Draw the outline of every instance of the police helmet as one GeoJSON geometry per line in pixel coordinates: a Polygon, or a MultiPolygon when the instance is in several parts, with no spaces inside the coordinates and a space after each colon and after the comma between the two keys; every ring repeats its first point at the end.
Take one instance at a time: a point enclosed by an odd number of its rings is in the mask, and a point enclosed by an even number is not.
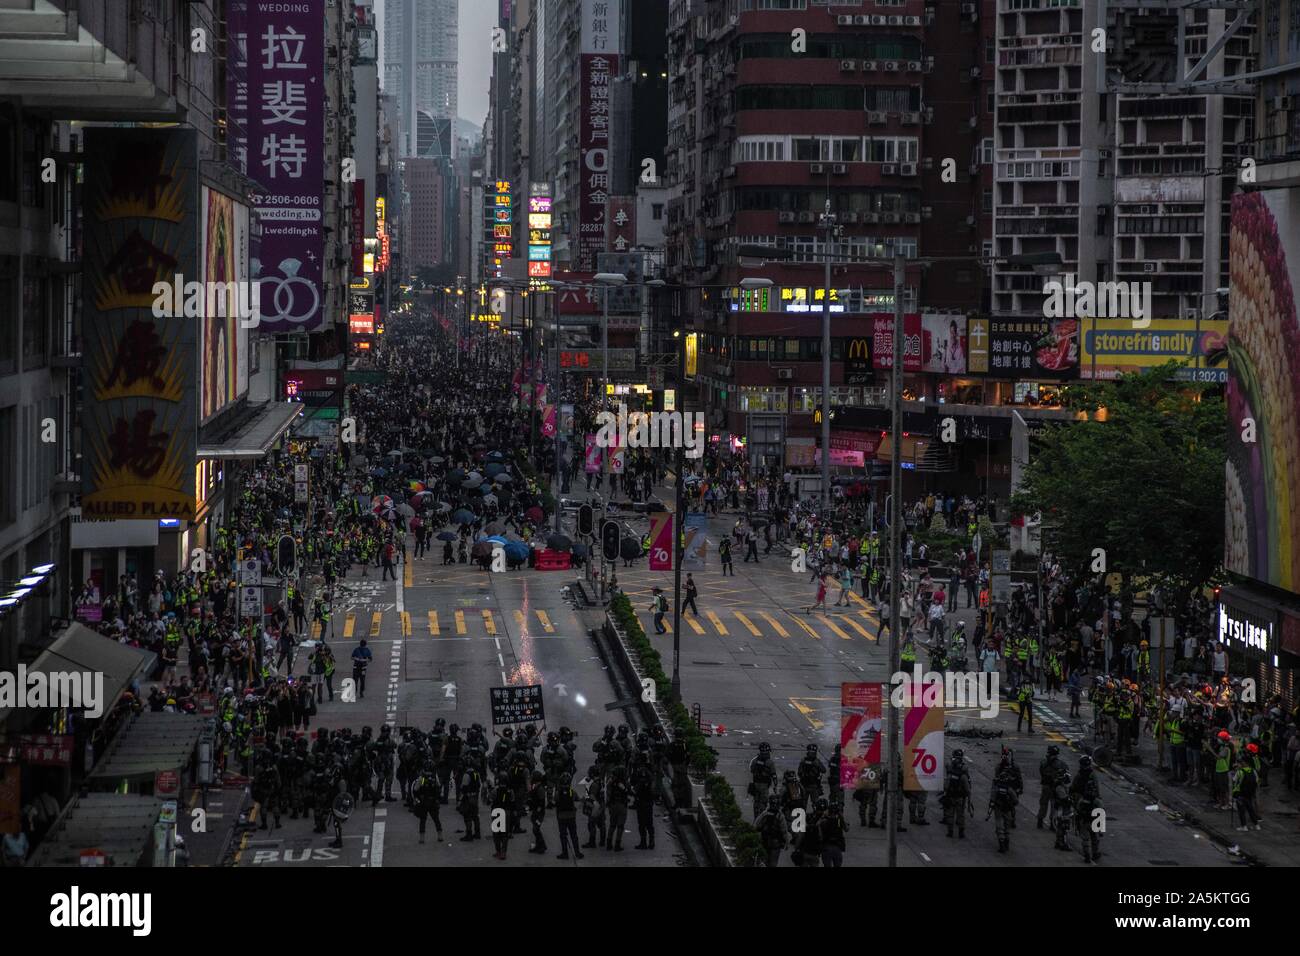
{"type": "Polygon", "coordinates": [[[619,724],[617,732],[619,736],[626,736],[630,732],[629,727],[625,724],[619,724]]]}
{"type": "Polygon", "coordinates": [[[555,732],[549,732],[547,735],[547,743],[553,745],[559,742],[559,735],[555,732]]]}
{"type": "Polygon", "coordinates": [[[775,809],[779,807],[779,798],[775,795],[773,795],[768,797],[768,805],[770,809],[775,809]]]}
{"type": "Polygon", "coordinates": [[[1079,770],[1085,770],[1090,769],[1092,765],[1092,761],[1091,757],[1085,755],[1080,757],[1079,762],[1079,770]]]}
{"type": "Polygon", "coordinates": [[[806,748],[806,753],[810,756],[815,756],[818,751],[816,744],[808,744],[806,748]]]}
{"type": "Polygon", "coordinates": [[[759,751],[762,753],[770,752],[771,746],[769,742],[764,741],[759,743],[759,751]]]}
{"type": "Polygon", "coordinates": [[[960,748],[954,749],[953,755],[954,759],[964,759],[964,750],[960,748]]]}
{"type": "Polygon", "coordinates": [[[816,800],[815,807],[817,811],[824,811],[828,809],[829,805],[828,799],[824,797],[821,797],[816,800]]]}
{"type": "Polygon", "coordinates": [[[1054,744],[1047,747],[1047,756],[1051,757],[1059,755],[1060,751],[1060,747],[1054,744]]]}
{"type": "Polygon", "coordinates": [[[514,734],[513,728],[508,726],[502,732],[502,736],[506,738],[513,738],[514,734]]]}
{"type": "Polygon", "coordinates": [[[451,724],[448,732],[452,735],[456,735],[460,729],[457,724],[451,724]]]}

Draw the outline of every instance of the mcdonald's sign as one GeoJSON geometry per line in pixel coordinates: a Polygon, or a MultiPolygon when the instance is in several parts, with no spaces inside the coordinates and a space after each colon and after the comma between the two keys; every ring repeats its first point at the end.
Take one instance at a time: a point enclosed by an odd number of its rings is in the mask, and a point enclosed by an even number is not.
{"type": "Polygon", "coordinates": [[[872,364],[872,336],[862,336],[846,339],[844,343],[844,385],[863,385],[870,384],[875,380],[872,364]]]}

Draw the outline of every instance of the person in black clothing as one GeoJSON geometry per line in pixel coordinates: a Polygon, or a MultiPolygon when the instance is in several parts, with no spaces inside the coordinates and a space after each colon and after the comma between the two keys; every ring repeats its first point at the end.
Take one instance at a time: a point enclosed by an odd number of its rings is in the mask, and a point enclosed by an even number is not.
{"type": "Polygon", "coordinates": [[[688,573],[685,586],[686,598],[683,604],[683,611],[689,607],[697,618],[699,614],[696,601],[698,590],[692,575],[688,573]]]}
{"type": "Polygon", "coordinates": [[[506,860],[515,811],[514,793],[507,783],[503,782],[496,787],[492,801],[490,826],[492,831],[496,858],[500,860],[506,860]]]}
{"type": "Polygon", "coordinates": [[[291,605],[291,609],[294,621],[294,630],[296,634],[302,636],[306,634],[305,603],[301,590],[296,588],[291,605]]]}
{"type": "Polygon", "coordinates": [[[747,564],[751,559],[756,563],[760,561],[757,551],[757,536],[751,528],[746,534],[747,549],[744,561],[747,564]]]}
{"type": "Polygon", "coordinates": [[[452,565],[456,563],[453,551],[452,542],[447,540],[444,544],[443,553],[443,566],[452,565]]]}
{"type": "Polygon", "coordinates": [[[583,859],[584,855],[580,848],[576,821],[578,805],[578,798],[572,786],[572,775],[567,772],[561,775],[554,797],[561,849],[558,859],[568,859],[570,842],[576,859],[583,859]]]}
{"type": "Polygon", "coordinates": [[[529,849],[528,853],[544,854],[547,849],[541,826],[544,820],[547,803],[546,796],[545,775],[540,771],[534,771],[531,776],[530,786],[527,796],[527,806],[532,827],[533,844],[529,849]]]}
{"type": "Polygon", "coordinates": [[[718,553],[721,564],[721,569],[724,576],[729,574],[734,576],[734,568],[732,564],[731,544],[729,538],[724,537],[720,542],[718,548],[718,553]]]}
{"type": "Polygon", "coordinates": [[[426,768],[420,775],[415,783],[414,790],[415,799],[414,808],[419,821],[419,843],[424,844],[427,818],[432,817],[439,841],[443,838],[440,816],[440,804],[437,780],[431,770],[426,768]]]}

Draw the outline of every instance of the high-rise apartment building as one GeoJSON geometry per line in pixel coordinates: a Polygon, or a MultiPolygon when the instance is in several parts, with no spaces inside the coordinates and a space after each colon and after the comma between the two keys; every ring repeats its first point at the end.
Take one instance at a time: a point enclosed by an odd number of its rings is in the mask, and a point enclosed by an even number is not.
{"type": "Polygon", "coordinates": [[[398,153],[403,156],[416,154],[418,143],[411,139],[418,136],[417,115],[422,110],[436,118],[454,120],[458,114],[458,47],[459,17],[458,0],[387,0],[382,23],[383,67],[383,91],[397,96],[400,127],[405,141],[398,153]]]}

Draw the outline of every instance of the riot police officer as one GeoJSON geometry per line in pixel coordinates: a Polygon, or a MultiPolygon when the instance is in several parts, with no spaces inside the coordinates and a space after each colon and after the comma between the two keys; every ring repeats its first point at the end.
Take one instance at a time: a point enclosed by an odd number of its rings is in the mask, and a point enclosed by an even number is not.
{"type": "Polygon", "coordinates": [[[766,866],[771,867],[778,866],[781,854],[787,842],[787,827],[786,820],[782,812],[780,798],[774,794],[767,799],[766,809],[755,819],[755,827],[758,831],[766,854],[766,866]]]}
{"type": "Polygon", "coordinates": [[[613,767],[607,789],[607,812],[609,819],[608,829],[604,846],[608,850],[623,851],[622,842],[628,811],[628,805],[631,795],[628,784],[626,767],[620,765],[613,767]]]}
{"type": "Polygon", "coordinates": [[[943,795],[944,816],[943,821],[947,827],[946,835],[951,839],[955,822],[959,838],[965,838],[966,809],[969,803],[971,790],[969,770],[965,763],[963,750],[959,748],[955,752],[947,770],[943,795]]]}
{"type": "Polygon", "coordinates": [[[425,841],[426,824],[428,817],[432,816],[439,842],[443,837],[440,816],[440,804],[438,783],[431,766],[420,771],[411,785],[411,795],[413,802],[413,808],[419,820],[419,841],[422,845],[425,841]]]}
{"type": "Polygon", "coordinates": [[[462,816],[465,826],[465,835],[461,842],[467,842],[481,838],[480,803],[480,795],[483,785],[481,772],[477,765],[465,765],[458,778],[458,802],[457,807],[462,816]]]}
{"type": "Polygon", "coordinates": [[[798,769],[798,780],[810,798],[815,800],[823,796],[823,778],[826,773],[826,765],[819,759],[817,744],[808,744],[806,750],[806,755],[800,762],[798,769]]]}
{"type": "Polygon", "coordinates": [[[765,807],[776,777],[777,769],[771,753],[771,745],[764,741],[759,744],[759,754],[751,761],[749,769],[751,776],[751,781],[748,791],[753,800],[754,817],[757,818],[765,807]]]}
{"type": "Polygon", "coordinates": [[[995,772],[989,802],[989,813],[994,819],[999,852],[1007,852],[1009,848],[1009,829],[1014,826],[1015,809],[1023,788],[1019,770],[1015,766],[1013,757],[1010,751],[1004,749],[1000,763],[995,772]]]}
{"type": "Polygon", "coordinates": [[[1100,790],[1091,758],[1085,755],[1080,757],[1078,773],[1070,788],[1070,796],[1074,805],[1074,818],[1076,833],[1080,840],[1080,846],[1085,863],[1096,862],[1100,855],[1099,845],[1101,825],[1104,815],[1100,812],[1101,805],[1100,790]]]}
{"type": "Polygon", "coordinates": [[[1047,815],[1054,790],[1056,777],[1062,772],[1068,772],[1065,763],[1060,758],[1060,747],[1052,743],[1047,749],[1046,756],[1040,763],[1040,799],[1037,820],[1037,828],[1042,829],[1047,815]]]}

